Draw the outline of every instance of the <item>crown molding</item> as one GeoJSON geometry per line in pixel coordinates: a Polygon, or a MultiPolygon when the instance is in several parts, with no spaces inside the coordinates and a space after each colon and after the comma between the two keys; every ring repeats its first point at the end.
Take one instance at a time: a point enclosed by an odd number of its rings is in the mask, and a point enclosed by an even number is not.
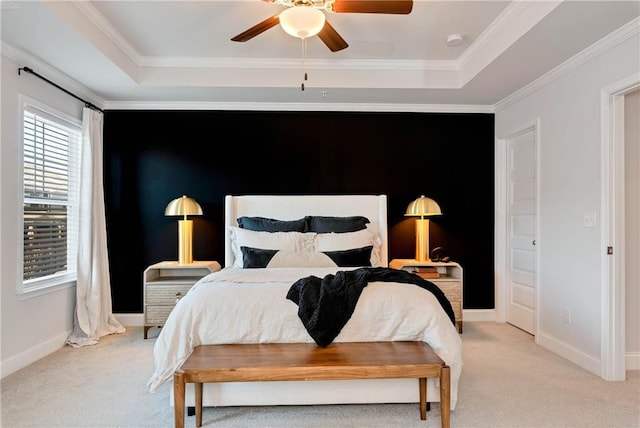
{"type": "Polygon", "coordinates": [[[374,103],[265,103],[243,102],[169,102],[147,101],[143,102],[133,101],[107,101],[98,96],[85,86],[80,84],[75,80],[44,62],[2,41],[1,47],[2,56],[16,63],[29,66],[35,71],[78,95],[105,110],[227,110],[246,111],[250,110],[269,111],[329,111],[402,112],[443,113],[494,113],[494,107],[489,105],[422,104],[374,103]]]}
{"type": "Polygon", "coordinates": [[[534,81],[506,97],[494,105],[494,110],[498,112],[526,98],[541,89],[547,86],[554,81],[571,72],[580,66],[590,61],[640,33],[640,18],[636,18],[625,25],[614,31],[572,57],[534,81]]]}
{"type": "Polygon", "coordinates": [[[110,110],[212,110],[239,111],[333,111],[356,112],[411,112],[434,113],[494,113],[493,106],[477,105],[416,104],[350,103],[265,103],[243,102],[108,102],[106,108],[110,110]]]}
{"type": "Polygon", "coordinates": [[[140,71],[138,55],[132,47],[125,42],[123,37],[108,24],[106,20],[89,2],[71,1],[43,1],[42,4],[82,37],[86,42],[90,44],[131,79],[137,82],[140,71]]]}
{"type": "Polygon", "coordinates": [[[141,62],[142,56],[121,34],[111,24],[89,1],[72,1],[71,3],[102,33],[121,51],[135,64],[139,66],[141,62]]]}
{"type": "MultiPolygon", "coordinates": [[[[301,69],[302,59],[292,58],[240,58],[164,57],[141,57],[140,66],[145,67],[159,67],[180,68],[243,69],[247,68],[252,69],[301,69]]],[[[351,60],[347,59],[312,59],[308,58],[303,61],[307,69],[315,69],[326,70],[330,69],[341,70],[413,70],[422,71],[426,70],[449,71],[459,71],[459,61],[451,60],[390,60],[368,59],[351,60]]]]}
{"type": "Polygon", "coordinates": [[[76,80],[54,68],[47,63],[3,41],[1,44],[1,55],[6,58],[19,65],[29,67],[39,74],[54,82],[58,85],[101,108],[105,105],[105,100],[97,95],[87,87],[77,82],[76,80]]]}
{"type": "Polygon", "coordinates": [[[467,83],[513,45],[519,39],[561,4],[563,0],[555,0],[551,1],[515,1],[508,5],[502,12],[457,60],[461,78],[461,87],[467,83]]]}

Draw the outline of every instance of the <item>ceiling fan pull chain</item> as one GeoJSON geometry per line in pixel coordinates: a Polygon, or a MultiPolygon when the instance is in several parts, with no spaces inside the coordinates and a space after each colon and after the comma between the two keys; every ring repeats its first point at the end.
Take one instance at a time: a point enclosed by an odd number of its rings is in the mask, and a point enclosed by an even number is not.
{"type": "Polygon", "coordinates": [[[304,80],[302,84],[301,85],[301,90],[304,91],[305,89],[305,85],[304,81],[307,81],[308,75],[307,77],[306,67],[306,63],[307,45],[306,38],[302,38],[302,60],[303,76],[304,80]]]}

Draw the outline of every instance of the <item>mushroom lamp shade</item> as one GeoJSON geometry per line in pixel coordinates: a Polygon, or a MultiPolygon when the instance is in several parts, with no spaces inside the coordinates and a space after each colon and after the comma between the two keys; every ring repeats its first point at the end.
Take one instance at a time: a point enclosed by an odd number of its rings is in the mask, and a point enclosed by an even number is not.
{"type": "Polygon", "coordinates": [[[186,196],[182,196],[171,201],[165,209],[165,216],[182,216],[183,218],[179,220],[178,228],[179,234],[178,252],[179,264],[184,265],[193,263],[192,248],[192,239],[193,221],[186,217],[190,215],[202,215],[203,211],[199,204],[193,199],[186,196]]]}
{"type": "Polygon", "coordinates": [[[433,199],[421,195],[421,196],[410,203],[406,210],[405,216],[410,216],[421,217],[416,219],[416,261],[429,262],[429,217],[438,215],[442,215],[440,207],[433,199]]]}

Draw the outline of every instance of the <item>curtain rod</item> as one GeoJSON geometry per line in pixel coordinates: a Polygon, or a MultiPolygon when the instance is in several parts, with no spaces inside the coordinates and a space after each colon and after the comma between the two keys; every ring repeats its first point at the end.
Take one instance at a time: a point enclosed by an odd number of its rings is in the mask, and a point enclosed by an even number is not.
{"type": "Polygon", "coordinates": [[[86,108],[87,107],[101,112],[105,112],[102,109],[91,103],[83,99],[48,79],[37,73],[28,67],[23,67],[18,69],[18,75],[20,75],[20,72],[23,71],[34,75],[52,85],[66,93],[71,96],[83,102],[86,108]]]}

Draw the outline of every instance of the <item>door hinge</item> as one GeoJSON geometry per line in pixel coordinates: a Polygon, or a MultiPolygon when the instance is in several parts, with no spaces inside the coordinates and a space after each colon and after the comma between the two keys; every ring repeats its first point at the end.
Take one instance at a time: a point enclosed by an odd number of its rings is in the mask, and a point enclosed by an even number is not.
{"type": "Polygon", "coordinates": [[[608,246],[607,249],[607,255],[612,255],[613,253],[613,248],[612,246],[608,246]]]}

